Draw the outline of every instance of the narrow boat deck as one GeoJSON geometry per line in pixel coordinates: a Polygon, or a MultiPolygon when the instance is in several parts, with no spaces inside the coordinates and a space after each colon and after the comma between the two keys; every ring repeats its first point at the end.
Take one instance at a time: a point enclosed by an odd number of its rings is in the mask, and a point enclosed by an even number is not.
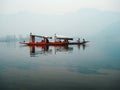
{"type": "Polygon", "coordinates": [[[29,45],[29,46],[32,45],[49,45],[53,46],[60,45],[76,45],[85,44],[90,41],[85,41],[83,42],[68,42],[70,43],[66,42],[48,42],[50,43],[42,42],[33,42],[35,43],[31,42],[20,42],[20,44],[29,45]]]}

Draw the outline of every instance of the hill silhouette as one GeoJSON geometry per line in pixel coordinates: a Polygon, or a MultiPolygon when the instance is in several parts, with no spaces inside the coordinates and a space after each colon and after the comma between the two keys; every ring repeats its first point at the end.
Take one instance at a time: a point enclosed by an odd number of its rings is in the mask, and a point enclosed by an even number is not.
{"type": "MultiPolygon", "coordinates": [[[[46,35],[52,35],[56,33],[56,34],[60,34],[70,36],[78,36],[82,37],[89,38],[89,36],[93,36],[95,35],[102,30],[103,30],[103,32],[109,33],[109,32],[105,31],[111,28],[112,31],[112,27],[114,30],[114,27],[119,27],[114,25],[117,25],[118,21],[120,21],[120,13],[112,12],[106,12],[94,9],[80,9],[80,10],[75,12],[69,13],[62,15],[45,15],[37,14],[26,12],[21,12],[14,14],[7,15],[9,14],[4,15],[0,14],[0,30],[4,31],[5,32],[0,32],[1,35],[7,35],[11,34],[20,35],[20,34],[25,35],[30,33],[31,32],[35,33],[33,34],[46,35]],[[113,23],[116,22],[116,24],[113,23]],[[110,25],[111,24],[113,25],[110,25]]],[[[114,32],[113,30],[112,32],[114,32]]]]}

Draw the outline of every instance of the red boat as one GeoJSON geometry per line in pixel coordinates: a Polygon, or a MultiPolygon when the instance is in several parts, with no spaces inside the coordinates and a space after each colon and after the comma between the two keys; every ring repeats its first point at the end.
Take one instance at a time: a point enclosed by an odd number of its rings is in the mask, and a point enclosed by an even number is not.
{"type": "Polygon", "coordinates": [[[48,40],[53,38],[51,37],[46,36],[32,35],[30,32],[30,42],[27,42],[23,41],[25,42],[20,42],[20,44],[31,45],[37,45],[35,46],[40,45],[53,45],[51,46],[60,45],[70,45],[68,44],[72,45],[79,44],[77,45],[82,44],[84,44],[88,42],[89,41],[85,41],[84,38],[82,42],[81,43],[79,38],[77,42],[69,42],[69,40],[73,40],[74,39],[69,37],[63,36],[59,36],[55,35],[54,37],[55,41],[53,42],[51,42],[48,40]],[[35,38],[36,37],[42,38],[42,41],[37,42],[39,41],[37,41],[36,43],[35,38]]]}

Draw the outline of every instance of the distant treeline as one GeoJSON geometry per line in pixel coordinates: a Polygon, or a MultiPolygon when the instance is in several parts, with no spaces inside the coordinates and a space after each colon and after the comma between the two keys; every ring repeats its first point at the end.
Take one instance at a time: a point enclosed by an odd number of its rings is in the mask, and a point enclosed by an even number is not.
{"type": "Polygon", "coordinates": [[[0,42],[11,42],[24,41],[28,41],[29,39],[29,37],[28,36],[24,36],[20,35],[18,37],[15,35],[8,35],[0,37],[0,42]]]}

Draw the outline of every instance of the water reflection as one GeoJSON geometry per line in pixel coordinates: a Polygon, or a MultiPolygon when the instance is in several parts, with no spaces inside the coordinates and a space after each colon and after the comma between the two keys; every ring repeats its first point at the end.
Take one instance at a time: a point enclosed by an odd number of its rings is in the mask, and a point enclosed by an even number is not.
{"type": "Polygon", "coordinates": [[[49,49],[49,46],[29,46],[30,50],[30,56],[33,57],[37,56],[39,54],[51,54],[52,53],[52,49],[49,49]]]}
{"type": "Polygon", "coordinates": [[[112,45],[103,46],[97,44],[86,49],[86,45],[82,45],[56,46],[25,46],[21,45],[20,47],[16,43],[16,47],[14,49],[13,45],[6,47],[5,44],[0,44],[1,53],[0,60],[0,90],[17,90],[15,89],[22,90],[59,90],[57,89],[64,90],[91,90],[89,89],[96,90],[120,90],[120,85],[119,87],[120,79],[120,61],[119,52],[120,52],[118,44],[112,45]],[[36,57],[36,56],[40,56],[41,57],[36,57]],[[31,58],[31,57],[35,57],[36,58],[31,58]]]}
{"type": "Polygon", "coordinates": [[[79,50],[81,47],[82,46],[82,49],[85,50],[86,44],[82,44],[84,45],[78,45],[77,46],[79,50]]]}
{"type": "MultiPolygon", "coordinates": [[[[74,50],[73,46],[67,46],[69,45],[63,46],[51,46],[43,45],[41,46],[29,46],[30,50],[30,56],[32,57],[36,57],[38,55],[42,54],[46,55],[49,54],[57,54],[59,52],[72,52],[74,50]]],[[[82,47],[84,51],[86,46],[87,45],[79,45],[77,46],[80,51],[81,46],[82,47]]]]}

